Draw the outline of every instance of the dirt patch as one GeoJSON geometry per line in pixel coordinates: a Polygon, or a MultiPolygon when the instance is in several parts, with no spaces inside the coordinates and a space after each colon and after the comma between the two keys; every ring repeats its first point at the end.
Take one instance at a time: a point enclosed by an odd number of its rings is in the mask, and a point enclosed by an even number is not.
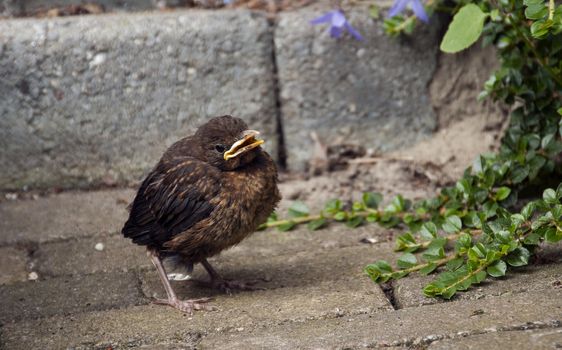
{"type": "Polygon", "coordinates": [[[431,102],[438,116],[438,130],[433,137],[410,148],[392,153],[391,155],[401,157],[410,156],[417,162],[425,163],[430,162],[441,168],[442,173],[446,174],[452,180],[459,178],[465,169],[480,153],[496,151],[508,122],[508,108],[489,99],[482,101],[477,101],[478,94],[483,90],[484,83],[498,66],[497,56],[493,47],[482,48],[478,42],[470,49],[454,55],[442,53],[432,82],[429,87],[431,102]]]}

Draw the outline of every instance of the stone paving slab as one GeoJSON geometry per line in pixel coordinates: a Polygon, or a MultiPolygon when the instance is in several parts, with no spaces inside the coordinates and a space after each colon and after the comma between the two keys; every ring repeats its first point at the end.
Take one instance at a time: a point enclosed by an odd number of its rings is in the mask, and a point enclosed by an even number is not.
{"type": "Polygon", "coordinates": [[[73,238],[105,233],[112,233],[120,231],[127,214],[127,206],[135,194],[131,189],[88,192],[69,192],[47,197],[43,197],[36,200],[27,200],[7,201],[0,203],[0,245],[20,243],[41,243],[49,241],[73,238]]]}
{"type": "Polygon", "coordinates": [[[491,332],[503,329],[507,330],[531,322],[540,322],[536,325],[555,327],[562,327],[562,290],[552,290],[539,293],[535,292],[524,295],[500,296],[492,300],[460,301],[447,304],[445,308],[441,305],[431,305],[418,308],[411,308],[382,313],[308,322],[303,324],[290,324],[245,332],[212,335],[203,339],[200,346],[203,350],[216,348],[229,349],[265,348],[272,349],[302,348],[306,349],[317,348],[356,348],[368,346],[374,347],[389,345],[397,345],[406,346],[438,339],[480,332],[491,332]],[[472,317],[468,316],[475,310],[485,310],[482,314],[472,317]]]}
{"type": "MultiPolygon", "coordinates": [[[[163,295],[163,290],[143,248],[132,244],[117,233],[126,217],[126,205],[134,192],[129,189],[85,193],[65,193],[40,199],[0,203],[0,213],[11,213],[2,225],[4,245],[0,251],[16,258],[15,271],[6,274],[11,280],[0,286],[0,349],[64,348],[70,345],[77,349],[140,348],[150,349],[221,348],[355,348],[367,346],[438,346],[437,340],[454,348],[457,340],[472,347],[471,337],[478,345],[480,336],[487,334],[526,334],[530,339],[517,340],[523,344],[533,341],[533,334],[520,332],[525,329],[548,332],[562,328],[562,299],[560,253],[559,246],[547,246],[537,263],[514,272],[506,277],[476,287],[449,302],[423,298],[420,289],[425,280],[411,276],[395,283],[394,297],[399,310],[395,310],[380,288],[366,277],[362,270],[365,265],[379,259],[394,261],[397,256],[389,239],[393,233],[372,224],[352,230],[338,224],[319,231],[310,231],[304,227],[286,233],[270,230],[256,233],[236,247],[210,260],[223,277],[255,281],[266,290],[236,293],[230,296],[185,282],[173,283],[182,298],[213,297],[217,312],[196,312],[192,318],[168,307],[149,304],[150,298],[163,295]],[[22,282],[26,268],[39,274],[39,280],[22,282]],[[381,242],[372,245],[359,242],[363,237],[375,237],[381,242]],[[40,230],[43,220],[51,226],[45,231],[40,230]],[[105,244],[102,251],[94,249],[97,242],[105,244]],[[19,230],[9,228],[9,223],[22,225],[19,230]],[[41,212],[40,217],[30,216],[30,212],[41,212]],[[75,214],[65,219],[66,212],[75,214]],[[106,223],[99,219],[107,215],[106,223]]],[[[198,266],[195,271],[195,278],[206,278],[205,272],[198,266]]],[[[543,336],[548,345],[558,334],[543,336]]]]}
{"type": "Polygon", "coordinates": [[[113,271],[127,271],[132,268],[152,266],[146,254],[146,248],[133,244],[119,234],[107,236],[96,236],[61,242],[46,243],[39,246],[32,259],[34,270],[42,277],[48,277],[68,275],[85,274],[113,271]],[[94,249],[98,243],[103,244],[103,250],[94,249]]]}
{"type": "Polygon", "coordinates": [[[105,273],[71,277],[73,278],[62,277],[41,281],[20,282],[8,285],[0,286],[0,322],[5,323],[10,321],[50,316],[60,314],[71,314],[82,312],[130,306],[148,302],[141,292],[138,278],[135,273],[105,273]]]}
{"type": "MultiPolygon", "coordinates": [[[[88,237],[69,241],[46,243],[39,246],[33,255],[33,266],[40,276],[55,276],[116,270],[125,271],[132,268],[152,266],[146,255],[145,248],[137,245],[117,234],[118,235],[88,237]],[[95,247],[97,243],[102,243],[104,247],[102,251],[97,251],[95,247]]],[[[374,247],[372,259],[376,259],[377,254],[381,254],[381,249],[376,248],[378,244],[372,245],[360,243],[361,239],[368,237],[380,237],[381,242],[388,238],[388,231],[374,225],[365,226],[354,230],[347,230],[338,225],[334,225],[318,231],[311,231],[304,227],[288,232],[280,232],[274,229],[255,233],[237,246],[223,252],[217,257],[211,260],[225,261],[235,259],[234,263],[244,264],[242,260],[249,259],[256,262],[256,266],[260,265],[260,259],[266,261],[270,258],[279,255],[357,246],[362,247],[374,247]]]]}
{"type": "Polygon", "coordinates": [[[76,314],[69,317],[58,317],[8,324],[2,328],[2,338],[9,349],[34,348],[40,344],[50,348],[58,348],[77,344],[107,342],[118,344],[133,342],[156,342],[183,337],[187,334],[204,334],[218,332],[241,332],[247,329],[261,328],[279,324],[287,324],[316,319],[330,318],[380,312],[392,309],[381,291],[366,280],[355,280],[355,283],[344,283],[337,289],[330,283],[318,284],[303,288],[287,288],[272,290],[239,293],[232,296],[221,295],[216,297],[215,304],[221,310],[213,312],[198,312],[189,317],[171,308],[157,305],[138,306],[126,309],[76,314]]]}
{"type": "MultiPolygon", "coordinates": [[[[377,286],[363,273],[363,267],[372,261],[376,255],[381,258],[390,256],[387,245],[376,249],[369,247],[353,247],[333,250],[302,252],[266,258],[248,256],[222,257],[210,262],[217,262],[212,265],[226,278],[240,280],[257,280],[259,286],[268,289],[310,287],[322,283],[330,282],[335,290],[348,282],[343,282],[350,278],[366,281],[368,285],[377,286]]],[[[143,290],[148,297],[158,296],[162,297],[164,292],[154,270],[150,269],[141,275],[143,290]]],[[[191,292],[189,284],[177,282],[178,293],[189,296],[191,292]]],[[[194,279],[206,279],[207,275],[202,268],[196,268],[194,279]]]]}
{"type": "Polygon", "coordinates": [[[372,19],[364,8],[347,11],[346,15],[355,28],[363,35],[365,41],[357,41],[347,34],[340,40],[331,39],[326,25],[311,26],[309,22],[320,14],[330,9],[306,9],[280,13],[275,33],[276,58],[279,75],[282,117],[288,156],[288,166],[293,169],[303,169],[313,154],[313,141],[309,133],[314,130],[325,144],[350,143],[381,151],[399,148],[423,139],[433,132],[437,123],[436,116],[431,106],[427,86],[432,78],[437,59],[439,21],[435,20],[428,26],[418,26],[412,38],[394,39],[385,34],[380,22],[372,19]]]}
{"type": "MultiPolygon", "coordinates": [[[[465,292],[460,292],[453,298],[464,300],[478,299],[507,294],[514,294],[556,289],[562,291],[562,264],[558,263],[554,263],[546,265],[531,265],[515,269],[510,269],[505,277],[499,278],[489,278],[489,280],[471,288],[465,292]]],[[[415,307],[425,305],[440,303],[446,303],[443,299],[430,298],[424,297],[422,291],[423,287],[435,279],[436,275],[428,276],[410,276],[394,282],[394,294],[397,305],[401,308],[415,307]]]]}
{"type": "Polygon", "coordinates": [[[514,331],[495,333],[491,333],[475,335],[460,339],[444,340],[433,343],[426,349],[431,350],[482,350],[513,349],[553,350],[562,348],[562,329],[558,328],[556,329],[545,329],[521,331],[514,331]]]}
{"type": "Polygon", "coordinates": [[[47,19],[16,19],[0,21],[2,44],[0,51],[0,160],[0,189],[20,189],[25,185],[32,187],[60,186],[66,188],[111,182],[126,183],[137,180],[156,163],[165,148],[177,140],[190,134],[203,122],[214,116],[232,114],[245,119],[253,129],[260,130],[267,141],[265,147],[277,154],[277,127],[273,78],[273,45],[272,32],[264,14],[241,10],[207,11],[185,11],[77,16],[47,19]]]}
{"type": "Polygon", "coordinates": [[[28,252],[24,249],[20,249],[13,247],[2,247],[0,250],[0,285],[21,281],[27,281],[27,274],[28,252]]]}
{"type": "Polygon", "coordinates": [[[115,349],[129,345],[156,344],[172,340],[179,341],[203,337],[200,348],[242,349],[253,348],[331,348],[394,345],[409,345],[482,333],[542,327],[551,328],[562,327],[562,291],[557,290],[493,297],[493,300],[466,300],[449,303],[445,309],[440,304],[394,311],[373,310],[379,297],[367,294],[360,300],[363,305],[367,302],[367,309],[361,308],[342,294],[347,303],[331,298],[324,305],[315,299],[319,294],[308,295],[299,293],[293,294],[291,289],[269,291],[241,293],[231,297],[220,296],[220,311],[195,313],[193,317],[188,317],[170,308],[153,305],[137,306],[126,309],[93,312],[35,320],[29,320],[5,325],[2,329],[2,338],[6,347],[12,349],[28,349],[40,346],[55,348],[81,344],[111,344],[115,349]],[[318,313],[317,307],[332,311],[317,318],[305,316],[309,312],[318,313]],[[472,316],[475,310],[483,310],[472,316]]]}

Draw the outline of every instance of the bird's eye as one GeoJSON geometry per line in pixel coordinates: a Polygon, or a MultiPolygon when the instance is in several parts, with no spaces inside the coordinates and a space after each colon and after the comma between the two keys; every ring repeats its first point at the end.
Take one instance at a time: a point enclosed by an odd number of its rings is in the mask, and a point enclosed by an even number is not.
{"type": "Polygon", "coordinates": [[[221,144],[215,146],[215,150],[220,153],[223,153],[226,149],[227,148],[223,145],[219,145],[221,144]]]}

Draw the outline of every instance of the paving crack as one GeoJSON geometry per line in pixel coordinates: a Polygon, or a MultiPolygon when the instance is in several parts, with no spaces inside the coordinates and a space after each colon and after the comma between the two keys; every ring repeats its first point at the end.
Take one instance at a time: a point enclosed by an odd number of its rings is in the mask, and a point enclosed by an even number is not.
{"type": "Polygon", "coordinates": [[[282,108],[280,92],[280,86],[277,61],[277,56],[275,44],[275,36],[276,22],[275,18],[269,18],[268,23],[270,27],[271,35],[271,57],[272,65],[273,87],[275,106],[276,130],[278,140],[278,147],[277,154],[278,164],[281,170],[285,170],[287,166],[287,156],[284,133],[282,113],[282,108]]]}
{"type": "Polygon", "coordinates": [[[384,342],[373,343],[368,346],[370,348],[398,347],[406,347],[418,349],[422,349],[425,348],[434,342],[442,340],[451,340],[469,337],[472,336],[492,333],[520,331],[544,329],[555,329],[562,328],[562,320],[548,320],[546,321],[536,321],[501,327],[494,327],[481,330],[465,331],[460,331],[450,334],[433,334],[421,337],[401,339],[390,343],[384,342]]]}
{"type": "Polygon", "coordinates": [[[397,299],[395,293],[393,281],[390,281],[385,283],[379,284],[379,286],[393,308],[394,310],[398,310],[402,308],[397,299]]]}

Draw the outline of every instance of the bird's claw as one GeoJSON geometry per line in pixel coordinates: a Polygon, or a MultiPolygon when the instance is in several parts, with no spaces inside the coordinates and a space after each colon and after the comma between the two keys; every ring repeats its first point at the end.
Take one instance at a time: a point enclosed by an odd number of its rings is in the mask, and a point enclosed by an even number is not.
{"type": "Polygon", "coordinates": [[[171,306],[181,311],[192,315],[194,310],[214,311],[218,309],[213,306],[208,304],[213,298],[203,298],[199,299],[182,300],[176,299],[154,299],[152,303],[171,306]]]}

